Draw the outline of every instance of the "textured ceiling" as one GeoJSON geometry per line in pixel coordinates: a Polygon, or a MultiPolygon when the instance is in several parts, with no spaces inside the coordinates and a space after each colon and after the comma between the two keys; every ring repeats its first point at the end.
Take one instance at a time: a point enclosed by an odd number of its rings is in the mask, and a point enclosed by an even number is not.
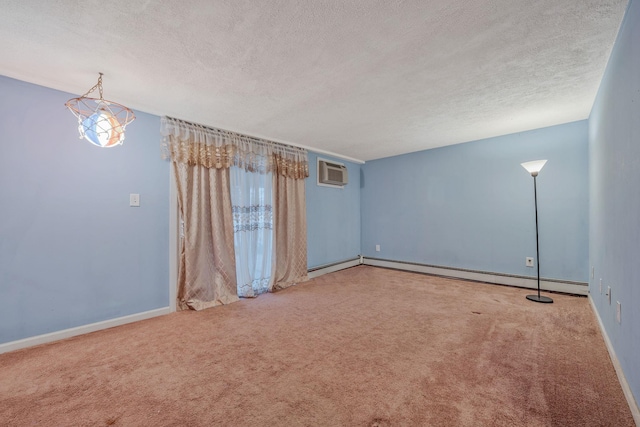
{"type": "Polygon", "coordinates": [[[0,5],[0,74],[82,95],[96,83],[98,72],[104,72],[104,97],[139,110],[331,152],[356,159],[367,160],[558,124],[587,118],[627,5],[627,0],[395,0],[256,1],[252,0],[123,0],[97,1],[1,0],[0,5]]]}

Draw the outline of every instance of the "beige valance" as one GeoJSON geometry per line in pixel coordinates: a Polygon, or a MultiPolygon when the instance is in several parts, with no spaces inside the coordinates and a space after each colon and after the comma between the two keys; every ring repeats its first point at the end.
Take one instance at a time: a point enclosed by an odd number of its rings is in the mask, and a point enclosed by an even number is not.
{"type": "Polygon", "coordinates": [[[191,123],[165,116],[161,120],[162,148],[162,157],[180,163],[218,169],[236,166],[251,172],[266,173],[272,173],[296,179],[303,179],[309,176],[308,157],[306,149],[251,137],[223,130],[191,123]]]}

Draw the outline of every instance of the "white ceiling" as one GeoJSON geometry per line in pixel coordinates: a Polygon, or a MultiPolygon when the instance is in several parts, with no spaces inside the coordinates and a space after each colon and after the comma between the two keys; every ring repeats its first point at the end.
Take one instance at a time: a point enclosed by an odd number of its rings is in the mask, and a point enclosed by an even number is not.
{"type": "Polygon", "coordinates": [[[628,0],[275,0],[267,1],[245,0],[66,0],[0,0],[0,74],[76,94],[84,93],[95,84],[100,71],[104,73],[104,98],[135,109],[335,153],[355,159],[368,160],[584,119],[588,117],[628,0]]]}

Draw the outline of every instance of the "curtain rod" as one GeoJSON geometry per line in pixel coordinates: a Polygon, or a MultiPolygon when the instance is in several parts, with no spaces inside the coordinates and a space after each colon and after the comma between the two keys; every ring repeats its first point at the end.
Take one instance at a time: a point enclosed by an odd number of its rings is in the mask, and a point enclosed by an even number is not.
{"type": "Polygon", "coordinates": [[[179,124],[210,132],[227,136],[236,137],[261,144],[272,145],[282,149],[306,149],[303,147],[298,147],[294,145],[277,142],[251,136],[235,132],[203,125],[167,116],[165,116],[169,121],[173,121],[179,124]]]}
{"type": "Polygon", "coordinates": [[[318,149],[304,145],[281,141],[275,141],[265,138],[226,130],[212,127],[183,120],[168,116],[163,116],[163,118],[183,124],[228,135],[233,135],[264,143],[269,143],[284,147],[290,146],[296,148],[304,149],[319,154],[326,155],[352,162],[358,164],[364,164],[365,161],[325,150],[318,149]]]}

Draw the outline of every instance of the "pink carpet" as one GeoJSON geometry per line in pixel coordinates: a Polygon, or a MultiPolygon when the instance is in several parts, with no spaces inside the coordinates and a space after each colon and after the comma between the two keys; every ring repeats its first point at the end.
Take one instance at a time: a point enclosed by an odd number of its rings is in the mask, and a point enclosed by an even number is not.
{"type": "Polygon", "coordinates": [[[634,426],[632,418],[587,298],[553,294],[554,304],[537,304],[524,299],[532,291],[361,266],[324,276],[277,293],[199,312],[181,312],[53,343],[0,355],[0,426],[414,426],[634,426]]]}

